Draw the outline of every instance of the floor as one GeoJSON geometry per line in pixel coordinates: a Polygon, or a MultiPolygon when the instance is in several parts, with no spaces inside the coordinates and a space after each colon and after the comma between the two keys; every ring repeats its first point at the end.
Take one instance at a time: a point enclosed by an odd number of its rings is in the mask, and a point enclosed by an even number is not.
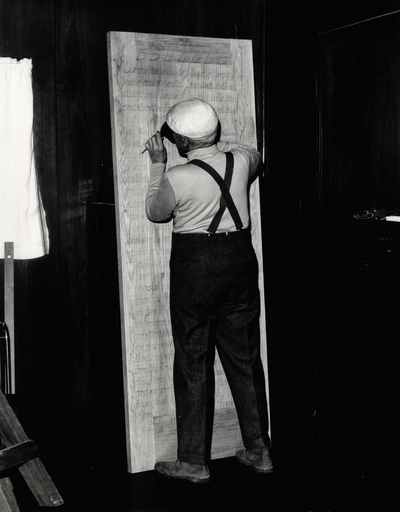
{"type": "MultiPolygon", "coordinates": [[[[85,429],[80,427],[78,436],[70,429],[62,438],[42,440],[43,452],[42,459],[65,502],[58,510],[62,512],[152,512],[183,511],[232,512],[236,511],[291,512],[392,512],[400,510],[398,496],[398,468],[390,469],[382,464],[378,471],[373,457],[371,467],[364,458],[337,448],[319,440],[317,418],[294,410],[286,417],[278,418],[274,425],[281,427],[274,437],[274,460],[275,472],[271,475],[258,475],[249,468],[238,463],[232,458],[210,461],[211,483],[199,485],[166,479],[152,471],[131,475],[125,469],[124,442],[118,433],[113,437],[104,437],[98,433],[103,429],[85,429]]],[[[19,473],[15,472],[11,477],[21,512],[33,512],[44,509],[39,507],[19,473]]],[[[99,425],[101,416],[96,418],[82,423],[99,425]]],[[[107,430],[107,421],[103,418],[107,430]]]]}

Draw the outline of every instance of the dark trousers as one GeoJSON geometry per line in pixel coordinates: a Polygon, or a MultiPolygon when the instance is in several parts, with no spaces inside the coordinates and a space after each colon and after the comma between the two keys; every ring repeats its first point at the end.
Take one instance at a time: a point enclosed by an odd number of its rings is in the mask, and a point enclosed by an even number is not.
{"type": "Polygon", "coordinates": [[[173,234],[170,265],[171,275],[170,311],[175,350],[174,367],[174,386],[176,405],[178,444],[178,458],[185,462],[203,464],[209,459],[214,408],[214,360],[216,347],[230,387],[237,412],[244,445],[247,449],[269,445],[268,418],[264,376],[260,353],[258,266],[248,229],[230,234],[203,235],[199,234],[173,234]]]}

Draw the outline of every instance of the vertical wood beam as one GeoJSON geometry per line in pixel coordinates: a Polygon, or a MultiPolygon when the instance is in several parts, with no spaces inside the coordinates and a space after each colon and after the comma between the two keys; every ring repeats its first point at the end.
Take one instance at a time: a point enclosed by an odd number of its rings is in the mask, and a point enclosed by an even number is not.
{"type": "Polygon", "coordinates": [[[11,376],[11,388],[4,390],[8,393],[13,394],[15,393],[15,337],[14,314],[14,246],[13,242],[5,242],[4,247],[4,296],[4,319],[9,331],[10,341],[10,365],[9,369],[11,376]]]}

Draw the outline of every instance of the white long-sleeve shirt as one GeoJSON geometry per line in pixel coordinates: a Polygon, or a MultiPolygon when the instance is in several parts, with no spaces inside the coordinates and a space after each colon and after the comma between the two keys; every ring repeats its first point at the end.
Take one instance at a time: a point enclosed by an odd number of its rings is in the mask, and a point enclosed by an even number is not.
{"type": "MultiPolygon", "coordinates": [[[[247,228],[249,224],[248,185],[250,179],[256,173],[261,157],[258,151],[248,146],[225,142],[219,142],[215,145],[205,148],[195,149],[187,154],[188,163],[174,166],[165,172],[166,165],[161,163],[152,164],[150,168],[150,178],[146,202],[146,215],[152,222],[163,222],[173,217],[173,233],[207,233],[207,229],[220,206],[221,192],[219,186],[209,174],[197,165],[189,163],[195,159],[202,160],[213,167],[223,178],[225,173],[226,165],[226,159],[225,152],[230,151],[234,158],[234,167],[230,192],[243,224],[243,228],[247,228]]],[[[227,232],[236,231],[235,224],[227,208],[219,225],[217,232],[227,232]]]]}

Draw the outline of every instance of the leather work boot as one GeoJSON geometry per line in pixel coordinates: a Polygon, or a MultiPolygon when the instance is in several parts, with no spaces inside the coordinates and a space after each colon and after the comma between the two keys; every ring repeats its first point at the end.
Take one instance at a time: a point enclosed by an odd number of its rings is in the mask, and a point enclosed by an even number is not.
{"type": "Polygon", "coordinates": [[[176,479],[182,479],[187,480],[193,483],[206,483],[210,481],[210,473],[207,465],[195,464],[191,464],[177,460],[172,462],[159,462],[155,464],[155,470],[164,476],[176,479]]]}
{"type": "Polygon", "coordinates": [[[270,450],[267,446],[263,448],[245,449],[239,450],[236,454],[236,459],[241,463],[250,466],[255,472],[260,473],[273,473],[273,465],[272,460],[270,454],[270,450]]]}

